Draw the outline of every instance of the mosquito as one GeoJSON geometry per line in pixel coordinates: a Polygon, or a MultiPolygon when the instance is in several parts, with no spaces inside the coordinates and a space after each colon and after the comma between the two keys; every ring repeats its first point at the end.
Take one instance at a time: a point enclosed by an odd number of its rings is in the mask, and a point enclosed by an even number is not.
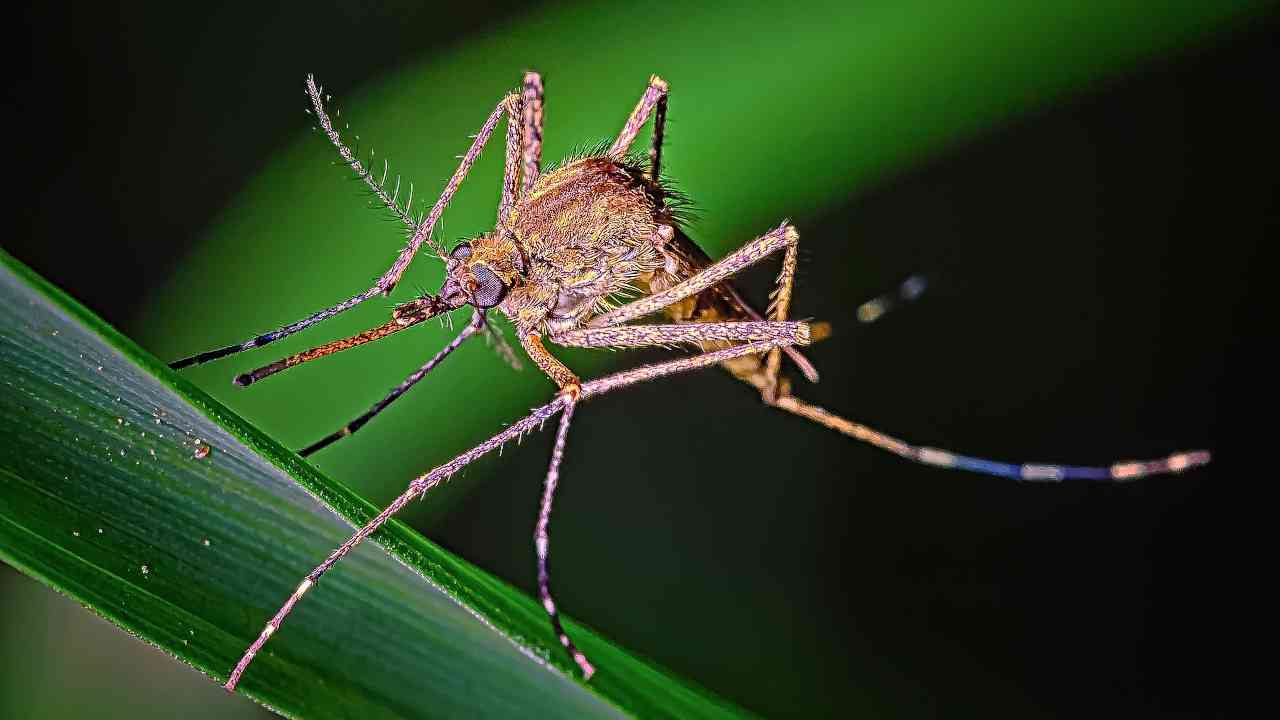
{"type": "MultiPolygon", "coordinates": [[[[1208,451],[1179,452],[1162,459],[1087,466],[998,462],[905,442],[798,398],[782,369],[784,356],[808,382],[817,383],[819,373],[799,349],[826,335],[826,324],[789,320],[798,256],[798,231],[786,221],[714,262],[681,229],[682,198],[661,179],[662,155],[669,84],[655,74],[613,143],[542,173],[544,93],[540,74],[527,72],[521,89],[499,100],[431,209],[420,217],[399,200],[399,179],[389,190],[385,163],[380,175],[345,142],[326,111],[327,96],[310,75],[305,85],[318,126],[344,162],[407,229],[408,242],[391,266],[367,290],[298,321],[239,343],[172,362],[175,370],[267,345],[350,309],[378,295],[389,295],[424,245],[445,264],[445,279],[438,293],[423,293],[395,307],[387,324],[284,358],[233,379],[243,387],[297,365],[377,340],[469,305],[472,317],[452,341],[363,414],[299,452],[304,457],[353,434],[419,382],[470,337],[487,333],[511,360],[516,356],[489,321],[494,308],[512,324],[524,354],[559,388],[552,400],[484,442],[411,481],[405,491],[304,578],[236,664],[224,686],[232,692],[251,662],[301,598],[324,573],[407,504],[480,457],[560,416],[534,533],[538,594],[558,639],[588,681],[596,669],[565,632],[551,591],[548,566],[549,524],[565,446],[576,407],[585,400],[641,382],[716,365],[756,389],[764,403],[918,463],[1026,481],[1121,481],[1184,470],[1209,462],[1208,451]],[[495,230],[458,243],[446,252],[432,237],[434,227],[502,119],[506,120],[505,164],[495,230]],[[546,341],[563,347],[622,348],[693,346],[699,353],[585,381],[547,350],[546,341]],[[765,312],[758,312],[732,285],[730,276],[779,252],[782,266],[765,312]],[[631,152],[639,131],[651,118],[653,123],[648,154],[631,152]],[[666,323],[633,324],[661,312],[666,323]]],[[[912,300],[924,286],[922,279],[903,286],[901,300],[912,300]]],[[[890,301],[882,299],[862,316],[868,322],[887,308],[890,301]]]]}

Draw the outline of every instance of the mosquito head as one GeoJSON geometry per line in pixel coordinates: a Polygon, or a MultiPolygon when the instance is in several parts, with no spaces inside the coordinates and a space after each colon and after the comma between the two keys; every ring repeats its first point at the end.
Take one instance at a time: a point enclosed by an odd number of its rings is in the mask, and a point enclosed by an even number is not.
{"type": "Polygon", "coordinates": [[[469,304],[480,309],[492,308],[502,303],[510,289],[523,273],[525,266],[523,257],[513,239],[504,235],[486,234],[469,241],[461,242],[451,250],[446,259],[446,278],[439,294],[439,299],[453,307],[469,304]]]}

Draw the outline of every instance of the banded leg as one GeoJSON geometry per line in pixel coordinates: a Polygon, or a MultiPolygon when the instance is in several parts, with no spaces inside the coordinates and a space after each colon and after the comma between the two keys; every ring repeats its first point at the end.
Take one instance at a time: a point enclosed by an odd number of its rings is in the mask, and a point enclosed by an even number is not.
{"type": "MultiPolygon", "coordinates": [[[[308,575],[267,624],[240,659],[224,685],[225,690],[233,691],[252,660],[283,622],[303,595],[332,567],[354,548],[375,532],[409,502],[440,484],[472,462],[507,443],[537,429],[563,409],[571,398],[561,395],[509,426],[501,432],[449,461],[414,479],[400,496],[356,532],[308,575]]],[[[774,346],[772,342],[756,342],[624,371],[584,383],[580,398],[584,400],[639,383],[678,373],[704,368],[746,356],[766,352],[774,346]]]]}
{"type": "Polygon", "coordinates": [[[539,598],[548,614],[559,641],[583,672],[584,680],[589,680],[596,670],[584,654],[578,649],[563,628],[556,604],[551,594],[548,564],[549,537],[548,530],[554,495],[558,484],[559,470],[562,460],[568,432],[576,404],[570,399],[564,406],[549,467],[544,484],[544,491],[534,535],[536,555],[539,598]]]}
{"type": "Polygon", "coordinates": [[[523,101],[520,97],[513,94],[504,99],[504,104],[508,113],[505,156],[501,198],[497,215],[497,223],[499,227],[508,227],[510,215],[518,196],[518,185],[522,160],[521,149],[523,137],[522,116],[523,101]]]}
{"type": "MultiPolygon", "coordinates": [[[[665,121],[665,99],[668,93],[668,83],[657,75],[652,75],[646,90],[629,117],[619,135],[607,153],[609,157],[615,160],[623,159],[633,143],[640,129],[657,107],[662,104],[661,115],[665,121]]],[[[660,137],[661,129],[655,129],[655,137],[660,137]]]]}
{"type": "Polygon", "coordinates": [[[479,312],[475,312],[471,320],[455,338],[417,370],[412,373],[386,396],[365,412],[333,433],[298,451],[300,456],[306,457],[328,446],[341,439],[352,435],[406,392],[422,379],[466,340],[482,328],[485,322],[484,316],[479,312]]]}
{"type": "Polygon", "coordinates": [[[528,193],[540,175],[540,168],[543,134],[543,84],[539,73],[531,71],[524,75],[522,94],[523,107],[522,114],[522,172],[521,195],[528,193]]]}
{"type": "Polygon", "coordinates": [[[711,343],[768,341],[780,345],[806,345],[810,342],[809,326],[804,322],[735,321],[729,322],[691,323],[668,325],[649,325],[575,329],[552,336],[552,340],[560,345],[580,347],[637,347],[670,346],[685,344],[701,345],[711,343]]]}
{"type": "Polygon", "coordinates": [[[1107,466],[1084,466],[1032,463],[1014,464],[967,456],[932,447],[916,446],[863,425],[833,414],[822,408],[798,399],[787,393],[772,400],[766,398],[767,403],[914,462],[941,468],[964,470],[975,473],[1024,481],[1056,482],[1066,480],[1124,481],[1155,475],[1177,473],[1208,463],[1211,459],[1209,451],[1195,451],[1175,453],[1165,458],[1150,460],[1120,461],[1107,466]]]}
{"type": "MultiPolygon", "coordinates": [[[[323,93],[315,84],[314,77],[307,78],[307,87],[320,128],[334,145],[343,159],[413,232],[407,244],[388,270],[368,290],[295,322],[237,344],[205,352],[171,363],[171,368],[178,369],[222,358],[235,353],[263,346],[341,313],[379,294],[390,294],[423,243],[443,259],[444,253],[430,237],[432,230],[480,154],[502,117],[506,114],[509,123],[518,121],[520,97],[512,94],[500,101],[485,122],[431,210],[420,224],[398,206],[396,198],[386,192],[385,187],[376,179],[342,140],[324,109],[323,93]]],[[[499,210],[500,215],[509,208],[508,187],[514,194],[515,177],[504,177],[503,202],[499,210]]]]}

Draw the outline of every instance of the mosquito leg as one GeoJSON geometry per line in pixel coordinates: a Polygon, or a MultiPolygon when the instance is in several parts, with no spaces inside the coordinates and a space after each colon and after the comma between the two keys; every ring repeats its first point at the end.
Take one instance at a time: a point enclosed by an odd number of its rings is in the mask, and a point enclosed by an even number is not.
{"type": "Polygon", "coordinates": [[[345,437],[352,435],[421,380],[442,361],[484,325],[485,319],[481,313],[475,311],[471,320],[455,338],[422,366],[410,375],[386,396],[368,410],[341,428],[318,441],[298,451],[299,455],[306,457],[324,448],[345,437]]]}
{"type": "Polygon", "coordinates": [[[204,352],[170,363],[171,368],[177,370],[215,360],[240,352],[267,345],[281,338],[291,335],[312,325],[337,315],[377,295],[381,290],[375,286],[368,290],[335,305],[315,313],[303,319],[269,332],[257,336],[243,342],[204,352]]]}
{"type": "Polygon", "coordinates": [[[543,83],[539,73],[531,71],[525,74],[523,82],[522,99],[523,103],[522,118],[522,179],[521,196],[527,194],[539,177],[540,172],[543,132],[543,83]]]}
{"type": "Polygon", "coordinates": [[[583,672],[584,680],[589,680],[596,671],[584,654],[578,649],[563,628],[556,604],[551,594],[548,564],[549,537],[548,530],[554,495],[558,484],[559,474],[568,432],[576,403],[570,401],[565,403],[559,425],[552,455],[544,486],[544,491],[534,535],[536,554],[539,597],[550,619],[559,641],[583,672]]]}
{"type": "MultiPolygon", "coordinates": [[[[316,85],[313,77],[307,76],[307,87],[320,128],[334,145],[343,159],[401,219],[413,232],[406,246],[391,266],[369,289],[342,302],[319,311],[303,319],[240,343],[202,353],[170,363],[172,368],[178,369],[218,359],[239,352],[263,346],[341,313],[379,294],[389,294],[396,285],[423,243],[439,256],[445,256],[439,246],[430,238],[432,230],[483,149],[504,114],[512,121],[518,121],[519,95],[509,95],[499,102],[482,127],[434,205],[420,224],[398,208],[394,197],[390,196],[344,142],[325,111],[322,92],[316,85]]],[[[508,181],[504,179],[504,203],[508,200],[508,181]]],[[[514,193],[514,179],[510,187],[514,193]]]]}
{"type": "Polygon", "coordinates": [[[662,146],[664,141],[665,123],[669,94],[663,91],[658,98],[654,112],[654,123],[649,154],[650,164],[649,177],[656,182],[660,179],[662,146]]]}
{"type": "Polygon", "coordinates": [[[542,343],[541,336],[533,332],[520,337],[521,343],[526,352],[536,365],[563,391],[573,394],[580,390],[580,381],[577,375],[549,352],[542,343]]]}
{"type": "Polygon", "coordinates": [[[576,329],[554,335],[550,338],[559,345],[581,347],[637,347],[718,344],[733,342],[769,341],[779,345],[806,345],[809,341],[809,327],[804,322],[734,321],[730,322],[690,323],[667,325],[647,325],[576,329]]]}
{"type": "MultiPolygon", "coordinates": [[[[799,237],[794,227],[788,224],[783,225],[749,242],[734,252],[668,289],[650,295],[593,318],[586,325],[594,328],[614,326],[651,314],[685,298],[695,295],[764,258],[777,250],[795,246],[799,237]]],[[[786,298],[789,304],[789,291],[786,298]]]]}
{"type": "MultiPolygon", "coordinates": [[[[779,278],[779,289],[786,288],[785,296],[775,293],[775,299],[770,308],[770,316],[774,319],[784,319],[790,300],[790,287],[794,279],[798,234],[793,226],[785,224],[748,243],[733,253],[674,286],[596,317],[587,323],[588,327],[604,327],[617,325],[658,311],[689,296],[702,292],[780,248],[786,247],[787,251],[779,278]],[[782,311],[781,317],[776,316],[778,309],[782,311]]],[[[791,346],[787,345],[780,350],[791,358],[810,382],[818,382],[818,373],[812,364],[791,346]]],[[[816,340],[827,335],[827,325],[814,328],[816,340]]],[[[746,302],[739,300],[753,317],[762,319],[746,302]]],[[[730,368],[731,372],[740,377],[751,371],[730,368]]],[[[737,295],[731,286],[728,291],[737,295]]],[[[777,378],[776,370],[771,377],[777,378]]]]}
{"type": "Polygon", "coordinates": [[[523,130],[522,125],[522,98],[514,94],[508,96],[504,101],[508,114],[503,184],[497,219],[499,227],[506,227],[509,223],[510,215],[517,198],[519,175],[521,171],[521,150],[523,130]]]}
{"type": "Polygon", "coordinates": [[[536,429],[560,411],[563,400],[558,397],[555,401],[536,409],[529,415],[488,440],[411,482],[408,488],[389,505],[357,531],[322,563],[310,572],[263,629],[238,662],[223,687],[230,692],[234,690],[244,672],[271,635],[278,629],[300,599],[328,570],[385,523],[412,500],[446,479],[471,462],[508,442],[536,429]]]}
{"type": "MultiPolygon", "coordinates": [[[[233,691],[252,660],[283,622],[303,595],[313,587],[320,577],[354,548],[375,532],[409,502],[440,484],[472,462],[509,442],[535,430],[562,410],[572,399],[562,393],[549,403],[537,408],[496,435],[447,462],[414,479],[399,497],[357,531],[322,563],[312,570],[272,618],[245,652],[233,670],[224,686],[229,691],[233,691]]],[[[766,352],[775,345],[769,342],[754,342],[681,359],[635,368],[590,381],[582,385],[581,399],[587,399],[639,383],[715,365],[737,358],[766,352]]]]}
{"type": "MultiPolygon", "coordinates": [[[[808,359],[793,346],[785,346],[781,349],[801,371],[809,382],[816,383],[819,379],[818,371],[808,359]]],[[[748,303],[730,283],[721,285],[734,297],[750,319],[761,321],[766,319],[748,303]]],[[[810,327],[810,342],[817,342],[827,338],[831,331],[829,322],[811,322],[810,327]]]]}
{"type": "MultiPolygon", "coordinates": [[[[796,269],[798,264],[798,240],[787,245],[779,274],[776,279],[776,286],[770,297],[771,302],[766,311],[766,318],[779,321],[788,319],[796,269]]],[[[768,392],[776,394],[777,382],[781,367],[781,349],[775,349],[767,355],[765,371],[768,384],[768,392]]]]}
{"type": "Polygon", "coordinates": [[[630,115],[618,137],[608,151],[607,155],[615,160],[621,160],[626,154],[635,140],[640,129],[657,106],[661,103],[663,108],[662,115],[665,116],[665,98],[668,93],[668,83],[657,75],[653,75],[645,92],[630,115]]]}
{"type": "Polygon", "coordinates": [[[926,446],[916,446],[863,425],[833,414],[822,408],[785,394],[767,403],[914,462],[936,467],[963,470],[976,473],[1025,481],[1095,480],[1100,481],[1126,481],[1153,475],[1176,473],[1208,463],[1211,459],[1208,451],[1180,452],[1161,459],[1137,461],[1120,461],[1107,466],[1083,466],[1030,463],[1012,464],[968,456],[926,446]]]}

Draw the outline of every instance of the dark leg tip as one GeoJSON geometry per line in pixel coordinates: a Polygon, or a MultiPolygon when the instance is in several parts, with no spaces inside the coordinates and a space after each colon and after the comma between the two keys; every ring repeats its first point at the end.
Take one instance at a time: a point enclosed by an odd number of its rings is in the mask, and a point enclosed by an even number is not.
{"type": "Polygon", "coordinates": [[[350,434],[350,433],[345,427],[344,430],[330,435],[302,449],[297,451],[300,456],[305,458],[332,444],[337,440],[350,434]]]}
{"type": "Polygon", "coordinates": [[[246,373],[235,376],[233,379],[233,384],[242,387],[246,387],[252,384],[255,380],[251,373],[246,373]]]}

